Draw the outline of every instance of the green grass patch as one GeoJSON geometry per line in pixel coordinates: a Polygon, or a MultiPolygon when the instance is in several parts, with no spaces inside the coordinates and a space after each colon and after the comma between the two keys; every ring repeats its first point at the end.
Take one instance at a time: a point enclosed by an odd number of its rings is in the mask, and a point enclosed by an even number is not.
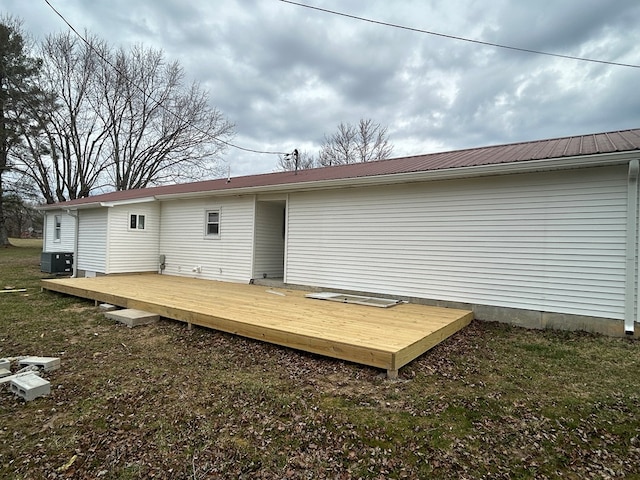
{"type": "Polygon", "coordinates": [[[199,328],[189,331],[183,323],[164,320],[155,325],[131,329],[105,319],[91,301],[40,291],[40,246],[15,241],[14,247],[0,250],[0,287],[26,288],[26,292],[0,294],[0,357],[30,354],[61,357],[62,368],[45,376],[52,382],[52,395],[25,404],[0,386],[0,478],[578,478],[639,478],[640,452],[640,344],[632,339],[618,339],[580,333],[525,330],[498,323],[476,322],[400,370],[400,381],[387,381],[381,371],[199,328]]]}

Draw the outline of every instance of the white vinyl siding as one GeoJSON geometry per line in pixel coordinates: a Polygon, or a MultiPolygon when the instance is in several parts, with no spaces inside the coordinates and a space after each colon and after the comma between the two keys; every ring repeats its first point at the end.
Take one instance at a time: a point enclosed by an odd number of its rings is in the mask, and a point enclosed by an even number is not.
{"type": "Polygon", "coordinates": [[[290,195],[287,255],[287,282],[291,283],[532,310],[622,319],[624,315],[626,203],[626,166],[450,181],[445,181],[372,188],[299,193],[290,195]]]}
{"type": "Polygon", "coordinates": [[[44,231],[45,241],[43,248],[44,252],[74,252],[75,220],[72,216],[67,214],[62,211],[48,211],[46,214],[46,224],[44,225],[45,233],[44,231]],[[60,217],[60,238],[56,241],[56,216],[60,217]]]}
{"type": "Polygon", "coordinates": [[[226,198],[206,198],[190,200],[179,200],[162,202],[162,224],[159,253],[166,255],[166,267],[163,274],[187,276],[208,279],[229,281],[248,282],[251,278],[254,206],[254,196],[226,198]],[[206,211],[219,210],[220,234],[214,241],[203,234],[206,230],[206,211]],[[192,271],[200,266],[200,271],[192,271]]]}
{"type": "Polygon", "coordinates": [[[269,278],[282,278],[284,273],[284,214],[285,202],[259,202],[256,203],[256,223],[254,269],[254,278],[262,278],[265,274],[269,278]]]}
{"type": "Polygon", "coordinates": [[[153,272],[158,270],[159,256],[160,206],[157,202],[149,202],[126,205],[120,205],[109,208],[109,237],[107,273],[153,272]],[[137,221],[144,216],[144,228],[131,229],[131,215],[136,215],[137,221]]]}
{"type": "Polygon", "coordinates": [[[107,228],[108,214],[108,209],[103,208],[99,209],[94,209],[82,210],[78,212],[79,220],[77,263],[77,269],[92,272],[106,273],[106,262],[107,242],[108,226],[107,228]]]}

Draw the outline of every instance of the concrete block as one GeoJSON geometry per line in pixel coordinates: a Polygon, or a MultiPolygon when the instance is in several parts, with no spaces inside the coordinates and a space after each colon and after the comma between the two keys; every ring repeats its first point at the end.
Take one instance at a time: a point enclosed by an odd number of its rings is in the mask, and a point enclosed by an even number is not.
{"type": "Polygon", "coordinates": [[[133,309],[125,309],[106,313],[105,316],[110,319],[118,321],[125,324],[131,328],[137,326],[149,324],[157,322],[161,316],[155,314],[133,309]]]}
{"type": "Polygon", "coordinates": [[[8,369],[4,368],[0,368],[0,378],[2,378],[11,375],[11,371],[8,369]]]}
{"type": "Polygon", "coordinates": [[[0,369],[5,369],[10,370],[10,365],[11,363],[9,359],[5,358],[0,358],[0,369]]]}
{"type": "Polygon", "coordinates": [[[26,401],[31,401],[38,397],[50,394],[50,382],[42,378],[35,374],[29,374],[20,376],[12,380],[10,386],[10,390],[16,395],[21,397],[26,401]]]}
{"type": "Polygon", "coordinates": [[[100,310],[106,312],[117,310],[118,308],[117,306],[106,303],[104,303],[99,305],[100,310]]]}
{"type": "Polygon", "coordinates": [[[52,371],[60,368],[60,359],[53,357],[37,357],[33,356],[31,357],[27,357],[19,361],[19,366],[36,366],[42,368],[46,371],[52,371]]]}

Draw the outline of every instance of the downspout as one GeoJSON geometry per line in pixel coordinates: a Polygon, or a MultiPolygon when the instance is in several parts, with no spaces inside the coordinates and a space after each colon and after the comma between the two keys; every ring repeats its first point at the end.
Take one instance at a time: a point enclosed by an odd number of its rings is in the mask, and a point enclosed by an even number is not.
{"type": "Polygon", "coordinates": [[[74,218],[75,230],[74,238],[73,259],[73,272],[71,278],[77,278],[77,270],[78,248],[79,222],[79,211],[76,209],[75,214],[71,213],[71,210],[67,209],[66,212],[69,215],[74,218]]]}
{"type": "Polygon", "coordinates": [[[285,203],[285,214],[284,223],[285,221],[284,230],[285,234],[284,243],[284,250],[283,273],[283,283],[286,284],[288,279],[288,257],[289,235],[289,216],[290,208],[289,210],[290,198],[290,194],[287,193],[285,203]]]}
{"type": "Polygon", "coordinates": [[[624,329],[626,335],[633,335],[635,319],[640,314],[640,310],[636,311],[636,301],[637,250],[638,220],[638,177],[640,169],[640,161],[636,159],[629,162],[627,199],[628,197],[627,216],[626,255],[625,309],[624,329]]]}
{"type": "Polygon", "coordinates": [[[43,222],[42,234],[43,238],[43,247],[42,251],[47,253],[47,231],[48,221],[47,212],[46,210],[44,211],[43,222]]]}

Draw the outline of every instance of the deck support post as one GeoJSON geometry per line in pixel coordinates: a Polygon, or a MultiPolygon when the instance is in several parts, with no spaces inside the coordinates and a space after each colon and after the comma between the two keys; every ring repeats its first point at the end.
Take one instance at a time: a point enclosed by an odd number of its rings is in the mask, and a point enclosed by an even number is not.
{"type": "Polygon", "coordinates": [[[391,370],[393,369],[388,369],[387,372],[387,378],[390,380],[396,380],[398,377],[398,369],[391,370]]]}
{"type": "Polygon", "coordinates": [[[187,327],[188,331],[192,331],[192,324],[191,322],[187,322],[187,327]]]}

